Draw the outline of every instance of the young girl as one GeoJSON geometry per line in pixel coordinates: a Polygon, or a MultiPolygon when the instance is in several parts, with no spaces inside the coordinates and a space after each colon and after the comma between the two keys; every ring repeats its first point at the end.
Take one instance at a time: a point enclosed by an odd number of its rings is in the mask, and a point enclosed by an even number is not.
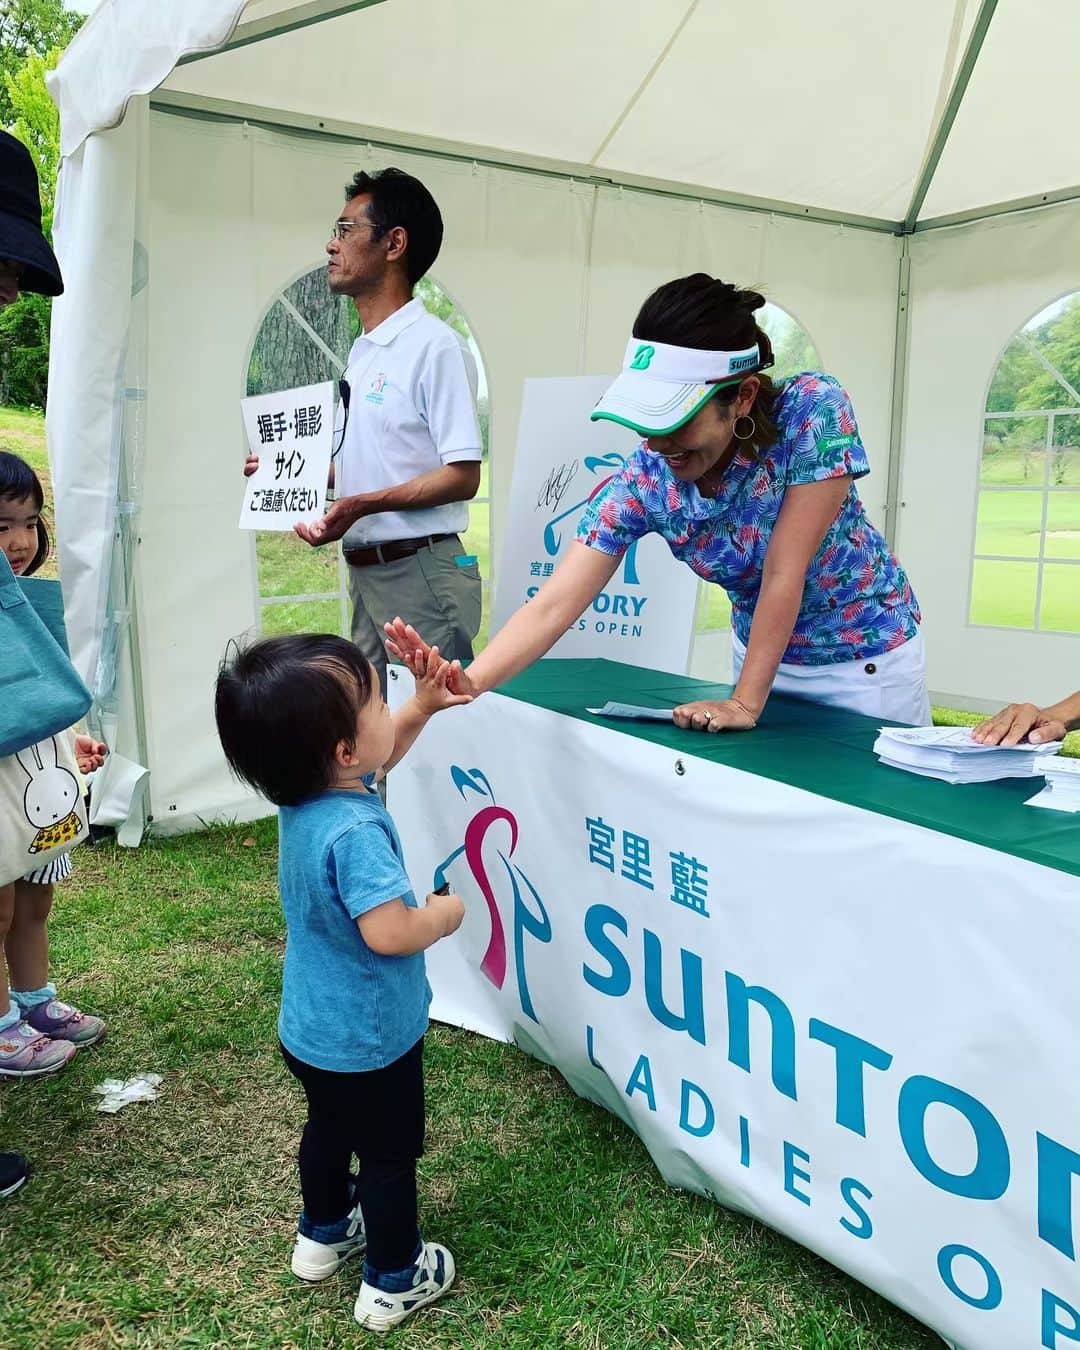
{"type": "MultiPolygon", "coordinates": [[[[48,981],[48,945],[47,922],[52,905],[54,883],[66,879],[72,871],[68,854],[62,854],[38,870],[0,887],[0,1077],[29,1077],[54,1072],[66,1065],[79,1049],[102,1039],[106,1023],[57,999],[55,987],[48,981]]],[[[14,454],[0,450],[0,546],[16,576],[27,576],[37,570],[49,555],[49,536],[41,515],[44,497],[41,484],[31,466],[14,454]]],[[[89,737],[75,735],[76,757],[80,771],[87,773],[101,766],[107,748],[89,737]]]]}
{"type": "Polygon", "coordinates": [[[223,662],[216,687],[216,721],[225,755],[237,775],[279,806],[279,886],[288,934],[278,1032],[285,1063],[306,1092],[308,1112],[298,1156],[303,1206],[292,1258],[293,1273],[309,1282],[323,1280],[366,1248],[363,1278],[353,1313],[362,1326],[384,1332],[447,1291],[455,1275],[454,1260],[445,1246],[422,1241],[417,1224],[416,1162],[423,1150],[424,1114],[422,1051],[430,995],[422,951],[458,928],[465,912],[459,896],[434,893],[419,908],[407,877],[398,833],[372,784],[408,751],[432,712],[468,700],[446,691],[447,664],[434,651],[416,666],[416,695],[392,717],[382,697],[376,670],[352,643],[334,636],[300,635],[262,640],[223,662]],[[355,1153],[360,1171],[349,1170],[355,1153]]]}

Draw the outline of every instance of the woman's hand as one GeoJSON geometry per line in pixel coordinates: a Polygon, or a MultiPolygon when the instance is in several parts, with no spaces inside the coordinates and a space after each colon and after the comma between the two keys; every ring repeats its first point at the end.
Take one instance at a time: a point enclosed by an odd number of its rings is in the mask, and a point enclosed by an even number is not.
{"type": "MultiPolygon", "coordinates": [[[[389,652],[396,660],[405,665],[416,675],[419,668],[425,669],[430,653],[438,649],[429,647],[415,628],[398,617],[383,626],[386,634],[385,644],[389,652]]],[[[446,678],[446,688],[449,694],[461,696],[457,702],[467,702],[479,695],[463,668],[458,660],[449,663],[446,678]]]]}
{"type": "Polygon", "coordinates": [[[81,734],[74,735],[76,761],[80,772],[85,775],[100,769],[108,752],[107,748],[104,743],[97,742],[91,737],[81,734]]]}
{"type": "Polygon", "coordinates": [[[405,663],[412,671],[416,679],[415,700],[424,714],[428,716],[447,708],[472,702],[472,694],[453,692],[448,686],[448,678],[452,669],[451,664],[441,657],[437,645],[428,649],[427,657],[418,648],[405,663]]]}
{"type": "Polygon", "coordinates": [[[1063,721],[1056,717],[1053,709],[1042,710],[1029,703],[1010,705],[992,718],[976,726],[972,731],[973,740],[986,745],[1015,746],[1025,739],[1032,744],[1043,744],[1064,739],[1067,729],[1063,721]]]}
{"type": "Polygon", "coordinates": [[[746,731],[755,728],[756,722],[747,710],[733,700],[717,701],[698,701],[678,706],[673,711],[674,723],[681,728],[717,733],[728,731],[746,731]]]}

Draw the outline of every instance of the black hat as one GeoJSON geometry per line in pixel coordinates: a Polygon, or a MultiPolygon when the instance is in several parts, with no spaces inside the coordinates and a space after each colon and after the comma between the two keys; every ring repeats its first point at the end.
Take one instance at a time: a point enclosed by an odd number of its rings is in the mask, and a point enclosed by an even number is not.
{"type": "Polygon", "coordinates": [[[41,207],[37,174],[29,152],[23,144],[10,134],[0,131],[0,258],[22,263],[24,269],[19,289],[55,296],[63,293],[63,283],[58,262],[41,229],[41,207]]]}

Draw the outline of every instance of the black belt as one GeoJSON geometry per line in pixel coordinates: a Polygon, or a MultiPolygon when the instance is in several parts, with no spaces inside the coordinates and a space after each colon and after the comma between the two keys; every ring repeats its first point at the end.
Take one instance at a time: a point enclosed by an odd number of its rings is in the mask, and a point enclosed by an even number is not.
{"type": "Polygon", "coordinates": [[[455,533],[444,533],[409,539],[390,541],[375,545],[358,548],[345,548],[343,551],[346,562],[352,566],[361,567],[394,562],[414,555],[422,549],[442,541],[459,537],[455,533]]]}

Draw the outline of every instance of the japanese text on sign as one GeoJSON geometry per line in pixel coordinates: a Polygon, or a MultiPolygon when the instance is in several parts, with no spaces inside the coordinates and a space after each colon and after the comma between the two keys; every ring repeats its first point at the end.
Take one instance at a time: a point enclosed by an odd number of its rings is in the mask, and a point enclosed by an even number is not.
{"type": "Polygon", "coordinates": [[[249,478],[240,520],[241,528],[265,530],[289,530],[298,522],[313,519],[324,511],[331,454],[333,422],[333,385],[328,383],[252,397],[241,402],[250,455],[258,458],[258,470],[249,478]]]}

